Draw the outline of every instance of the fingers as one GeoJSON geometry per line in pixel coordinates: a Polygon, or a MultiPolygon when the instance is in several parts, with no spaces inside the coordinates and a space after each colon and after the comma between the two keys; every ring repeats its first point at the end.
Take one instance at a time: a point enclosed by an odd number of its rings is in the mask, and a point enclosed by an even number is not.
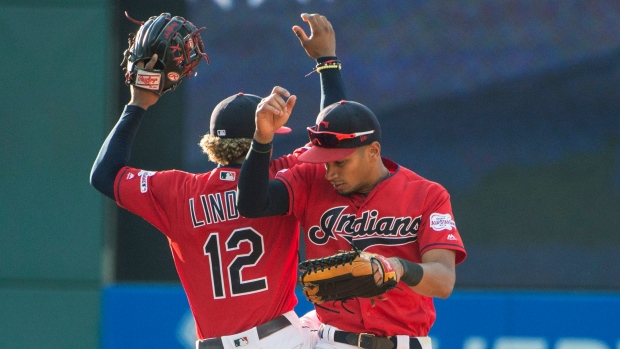
{"type": "Polygon", "coordinates": [[[375,283],[379,286],[383,284],[383,278],[382,269],[380,266],[378,261],[373,260],[372,263],[373,274],[375,283]]]}
{"type": "Polygon", "coordinates": [[[269,97],[260,102],[257,108],[257,112],[263,113],[266,112],[277,115],[282,113],[285,111],[286,107],[286,103],[282,102],[282,104],[273,98],[269,97]]]}
{"type": "Polygon", "coordinates": [[[311,30],[311,34],[320,31],[328,31],[332,30],[331,24],[324,15],[317,14],[302,14],[302,19],[309,23],[311,30]]]}
{"type": "MultiPolygon", "coordinates": [[[[316,14],[312,14],[302,13],[301,16],[302,20],[309,23],[311,31],[311,35],[323,25],[326,20],[326,17],[316,14]]],[[[309,38],[304,30],[300,26],[296,25],[292,27],[293,31],[303,44],[304,42],[309,40],[309,38]]]]}
{"type": "Polygon", "coordinates": [[[142,68],[148,69],[149,70],[153,70],[156,64],[158,59],[158,55],[156,54],[154,54],[149,61],[145,65],[144,61],[140,61],[135,63],[136,66],[142,68]]]}
{"type": "Polygon", "coordinates": [[[286,103],[286,109],[290,114],[290,111],[292,111],[295,105],[296,101],[296,97],[295,95],[291,95],[288,99],[286,103]]]}
{"type": "Polygon", "coordinates": [[[276,86],[268,97],[263,98],[257,107],[255,117],[256,127],[254,139],[261,143],[268,143],[272,141],[275,133],[278,129],[286,123],[291,113],[296,101],[296,96],[292,95],[284,88],[276,86]],[[287,98],[286,102],[283,98],[287,98]]]}
{"type": "Polygon", "coordinates": [[[302,20],[308,23],[310,27],[310,36],[298,25],[293,26],[293,31],[300,41],[302,46],[310,57],[315,59],[328,56],[335,56],[336,54],[335,32],[331,24],[326,17],[319,14],[314,14],[302,13],[301,16],[302,20]]]}
{"type": "Polygon", "coordinates": [[[155,63],[156,65],[158,59],[158,55],[156,54],[154,54],[149,61],[145,66],[146,69],[152,70],[155,66],[155,63]]]}
{"type": "Polygon", "coordinates": [[[299,39],[302,44],[309,39],[304,30],[300,27],[296,25],[292,27],[292,29],[295,34],[299,39]]]}
{"type": "Polygon", "coordinates": [[[296,102],[296,96],[290,94],[288,90],[278,86],[275,86],[272,90],[271,95],[263,99],[259,104],[258,108],[263,110],[267,110],[275,114],[289,114],[296,102]],[[288,98],[285,102],[284,98],[288,98]]]}
{"type": "Polygon", "coordinates": [[[309,25],[312,30],[319,27],[320,17],[322,17],[321,15],[317,14],[310,14],[304,13],[303,15],[302,13],[302,18],[306,23],[307,21],[309,25]]]}
{"type": "Polygon", "coordinates": [[[281,111],[289,114],[296,101],[296,96],[290,94],[288,90],[279,86],[275,86],[272,90],[273,101],[277,104],[277,108],[281,111]],[[288,100],[284,102],[284,98],[288,98],[288,100]]]}
{"type": "Polygon", "coordinates": [[[277,94],[281,95],[285,97],[289,97],[290,95],[289,91],[279,86],[275,86],[272,90],[271,94],[277,94]]]}

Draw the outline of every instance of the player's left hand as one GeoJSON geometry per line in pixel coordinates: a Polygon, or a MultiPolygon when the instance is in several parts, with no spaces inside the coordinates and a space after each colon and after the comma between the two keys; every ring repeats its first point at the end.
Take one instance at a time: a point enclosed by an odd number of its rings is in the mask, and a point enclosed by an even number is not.
{"type": "MultiPolygon", "coordinates": [[[[160,96],[156,93],[152,91],[136,87],[132,84],[130,85],[131,97],[129,105],[135,105],[140,107],[146,110],[157,102],[160,96]]],[[[141,68],[152,70],[156,64],[158,57],[155,53],[152,58],[145,64],[141,61],[136,63],[135,65],[141,68]]]]}
{"type": "Polygon", "coordinates": [[[359,297],[368,298],[378,297],[397,286],[397,282],[394,269],[390,261],[384,256],[355,249],[351,251],[342,251],[332,255],[321,258],[305,260],[299,264],[299,268],[302,273],[299,280],[303,288],[303,293],[309,301],[315,304],[321,304],[327,301],[341,301],[345,302],[350,299],[359,297]],[[377,280],[379,275],[382,280],[377,280]]]}
{"type": "Polygon", "coordinates": [[[318,14],[312,14],[302,13],[301,17],[303,21],[309,24],[311,31],[310,37],[308,37],[306,33],[301,27],[296,25],[291,28],[299,39],[302,46],[310,57],[314,59],[322,57],[336,56],[336,44],[335,33],[331,23],[327,19],[326,17],[318,14]]]}
{"type": "Polygon", "coordinates": [[[254,139],[261,143],[270,143],[273,139],[276,130],[277,130],[287,122],[296,102],[296,96],[291,94],[285,89],[279,86],[275,86],[269,96],[262,99],[257,108],[255,122],[256,120],[256,129],[254,139]]]}
{"type": "MultiPolygon", "coordinates": [[[[372,265],[373,274],[376,285],[381,285],[385,282],[384,277],[384,271],[382,266],[377,260],[373,260],[372,265]]],[[[381,256],[381,258],[387,259],[387,262],[393,266],[394,271],[394,275],[396,278],[397,283],[403,274],[403,270],[402,266],[399,261],[397,257],[389,257],[389,258],[381,256]]]]}

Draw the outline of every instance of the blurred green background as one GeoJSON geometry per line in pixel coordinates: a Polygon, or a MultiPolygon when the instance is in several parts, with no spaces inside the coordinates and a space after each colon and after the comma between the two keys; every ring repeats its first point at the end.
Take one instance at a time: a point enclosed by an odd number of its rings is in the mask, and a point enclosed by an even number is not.
{"type": "Polygon", "coordinates": [[[2,46],[0,80],[4,84],[0,98],[3,109],[0,128],[0,154],[2,173],[0,183],[0,315],[0,348],[94,348],[98,346],[100,303],[100,288],[102,280],[102,248],[104,207],[102,198],[89,186],[88,175],[92,157],[100,145],[109,108],[108,51],[109,29],[109,2],[101,0],[76,0],[72,1],[0,1],[0,42],[2,46]]]}
{"type": "MultiPolygon", "coordinates": [[[[120,18],[111,14],[123,13],[118,8],[135,12],[136,17],[144,18],[145,14],[173,11],[184,4],[167,4],[163,1],[131,2],[104,0],[1,0],[0,5],[0,42],[2,46],[0,80],[3,84],[0,102],[3,107],[0,126],[0,315],[0,348],[97,348],[99,344],[102,284],[113,279],[114,239],[116,209],[114,203],[90,187],[88,178],[93,161],[105,136],[118,117],[118,104],[128,102],[127,91],[119,91],[122,81],[120,54],[127,44],[116,39],[120,18]]],[[[162,103],[163,112],[179,101],[173,97],[162,103]]],[[[171,165],[163,155],[159,157],[164,165],[171,165]]]]}

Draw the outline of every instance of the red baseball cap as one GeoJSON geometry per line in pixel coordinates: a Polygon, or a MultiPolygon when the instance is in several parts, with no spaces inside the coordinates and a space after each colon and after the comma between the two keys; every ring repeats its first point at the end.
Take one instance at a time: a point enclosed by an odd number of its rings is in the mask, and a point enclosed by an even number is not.
{"type": "Polygon", "coordinates": [[[313,163],[326,163],[340,160],[350,155],[358,148],[381,140],[381,132],[378,120],[373,112],[367,107],[357,102],[351,101],[340,101],[324,108],[318,115],[315,126],[307,128],[312,147],[298,157],[299,161],[313,163]]]}
{"type": "MultiPolygon", "coordinates": [[[[256,95],[240,92],[221,101],[213,110],[210,121],[210,135],[222,138],[247,138],[252,139],[255,131],[255,114],[257,107],[262,99],[256,95]]],[[[292,131],[289,127],[283,126],[274,133],[279,134],[286,134],[292,131]]]]}

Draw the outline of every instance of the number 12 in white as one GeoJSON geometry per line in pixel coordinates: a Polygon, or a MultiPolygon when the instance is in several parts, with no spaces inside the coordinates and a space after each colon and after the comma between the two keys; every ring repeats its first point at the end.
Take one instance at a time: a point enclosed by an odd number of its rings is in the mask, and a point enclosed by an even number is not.
{"type": "MultiPolygon", "coordinates": [[[[226,251],[231,251],[238,250],[243,242],[249,243],[250,249],[250,253],[237,255],[230,263],[226,269],[230,287],[230,293],[232,297],[264,291],[268,289],[267,279],[266,276],[250,280],[242,280],[242,272],[244,268],[255,266],[264,254],[264,248],[263,237],[253,229],[248,227],[234,230],[226,242],[226,251]]],[[[211,270],[213,291],[215,299],[225,298],[223,268],[220,253],[219,233],[215,232],[210,234],[203,247],[204,255],[209,257],[211,270]]]]}

